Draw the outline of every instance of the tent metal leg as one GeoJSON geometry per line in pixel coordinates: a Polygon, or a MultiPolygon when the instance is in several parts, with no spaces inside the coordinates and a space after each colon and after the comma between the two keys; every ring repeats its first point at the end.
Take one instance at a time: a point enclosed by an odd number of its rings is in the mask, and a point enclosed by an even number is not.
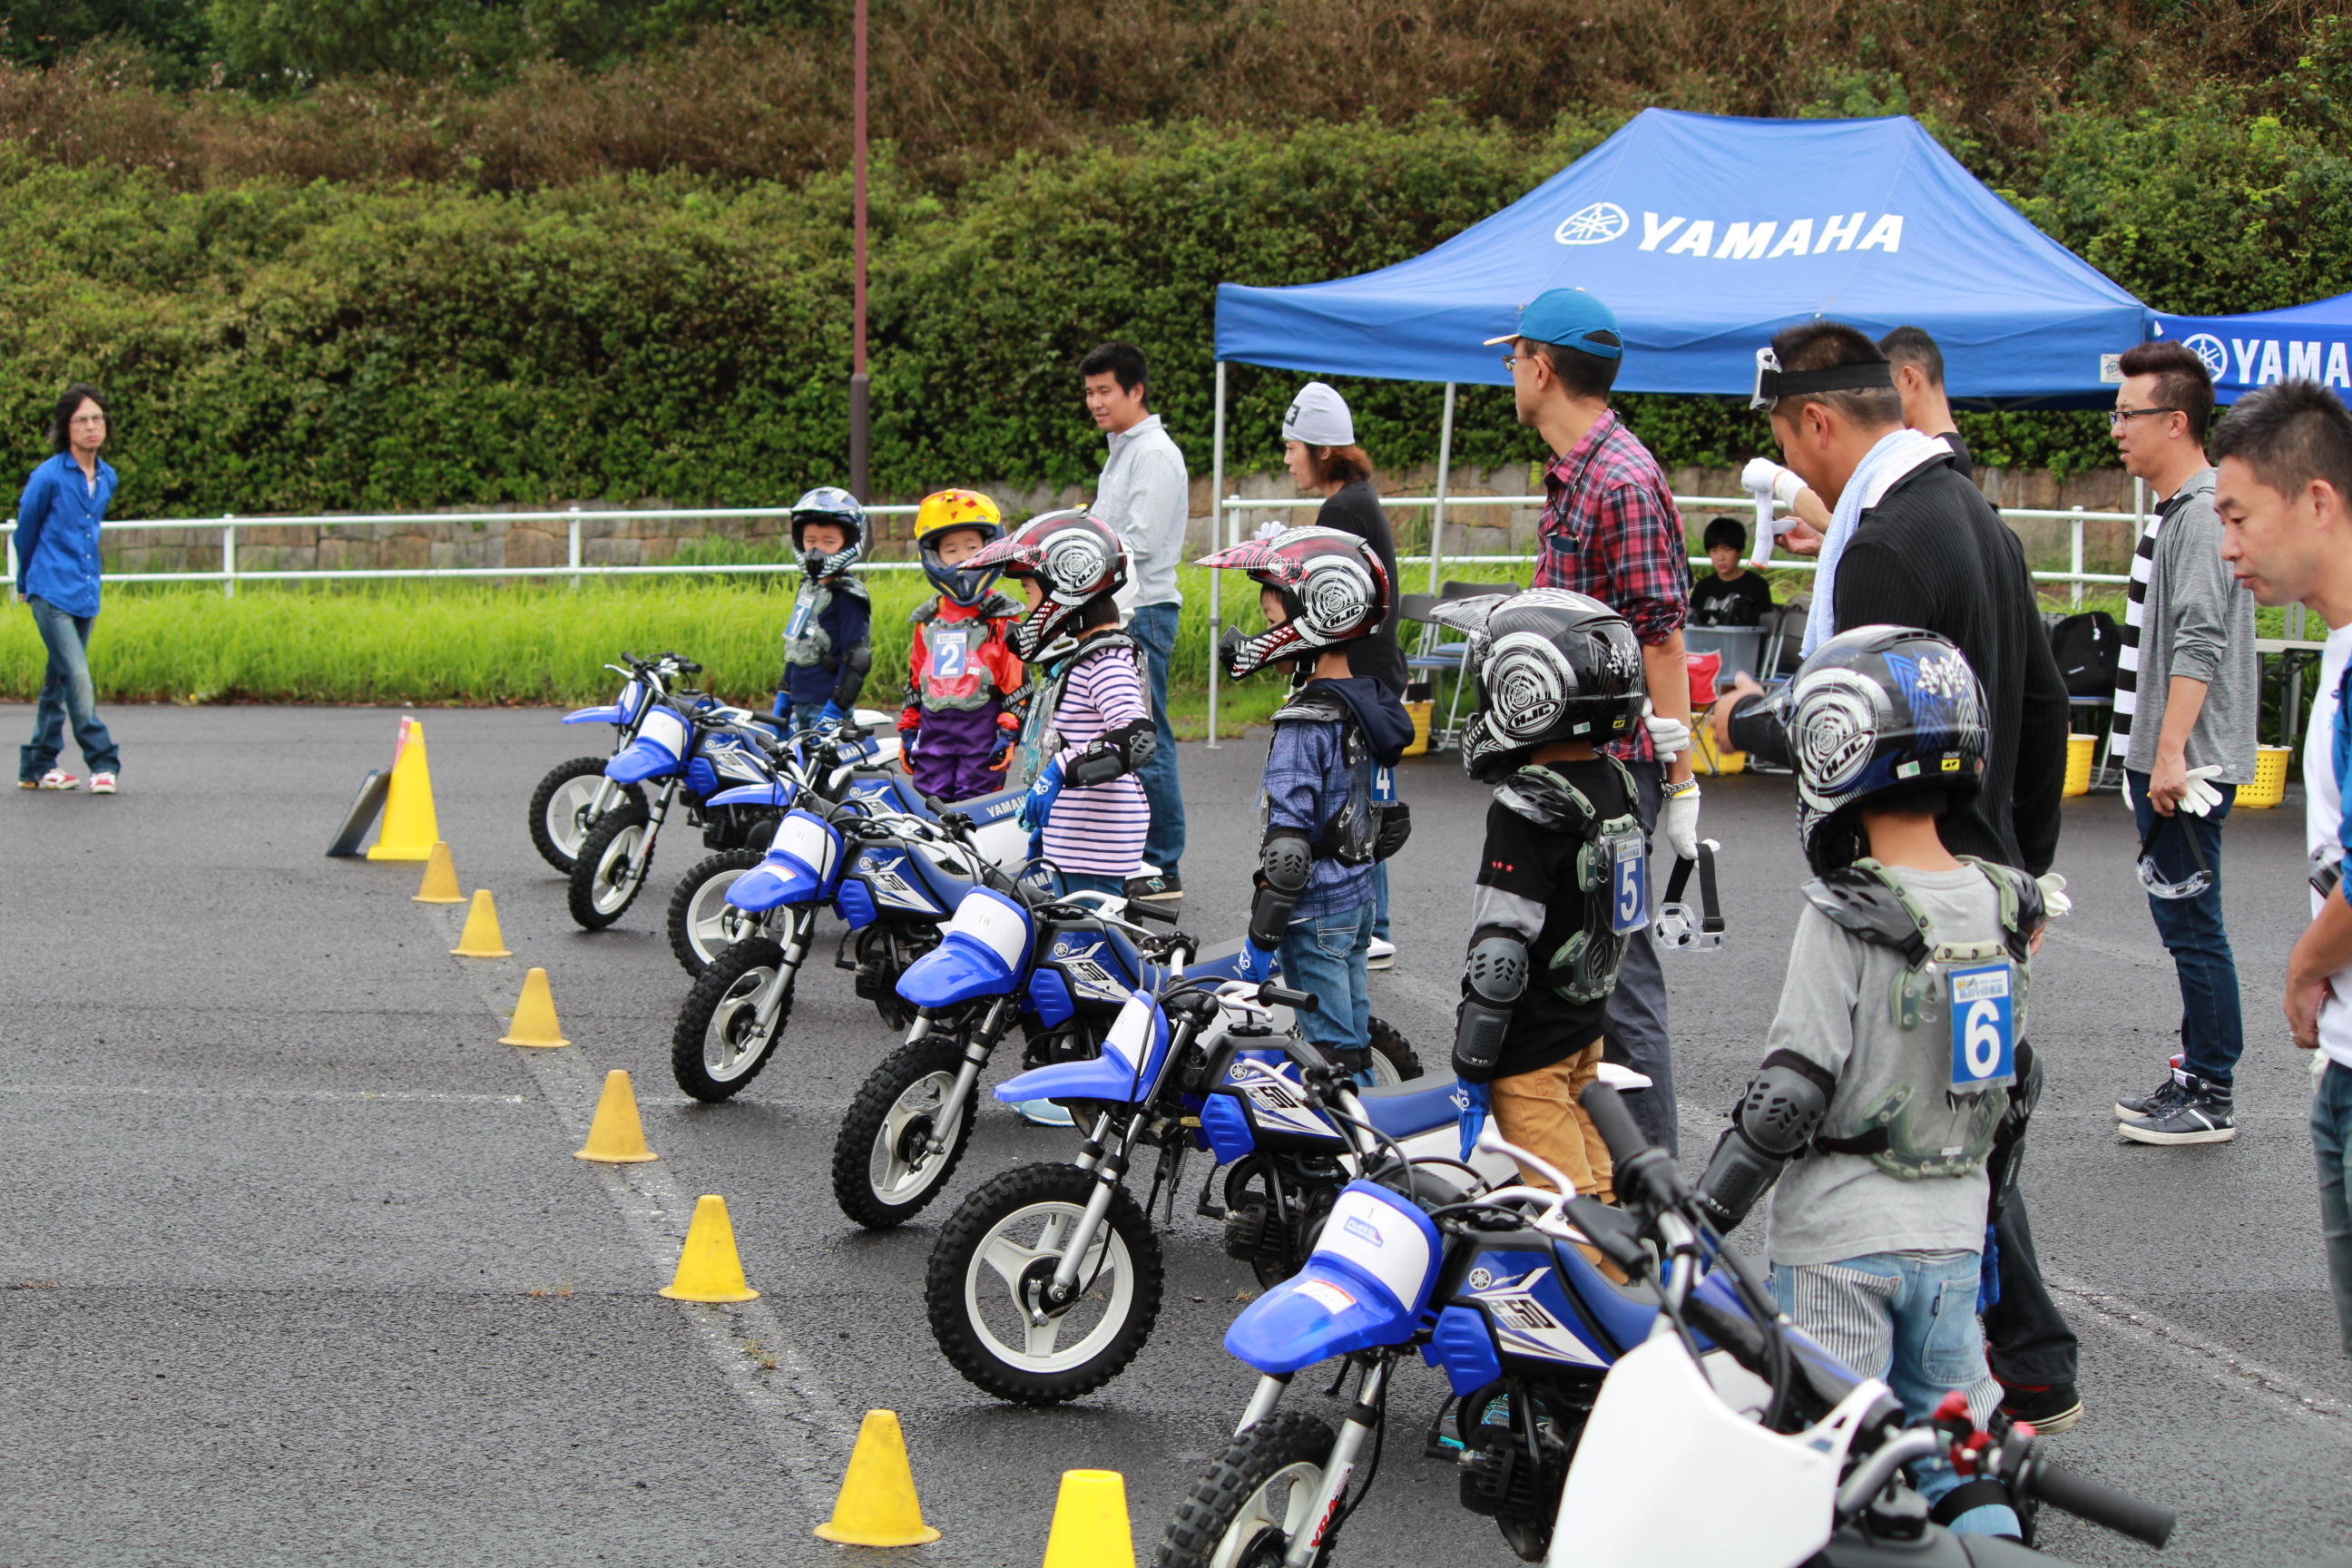
{"type": "Polygon", "coordinates": [[[1444,387],[1438,470],[1433,500],[1430,542],[1431,559],[1428,592],[1433,594],[1439,591],[1443,533],[1450,473],[1450,457],[1456,403],[1457,384],[1448,382],[1444,387]]]}
{"type": "MultiPolygon", "coordinates": [[[[1223,546],[1226,531],[1223,486],[1227,363],[1220,360],[1215,365],[1212,484],[1211,536],[1212,552],[1223,546]]],[[[1208,731],[1205,744],[1207,749],[1219,749],[1218,710],[1219,692],[1218,648],[1222,639],[1222,573],[1212,573],[1207,687],[1208,731]]]]}

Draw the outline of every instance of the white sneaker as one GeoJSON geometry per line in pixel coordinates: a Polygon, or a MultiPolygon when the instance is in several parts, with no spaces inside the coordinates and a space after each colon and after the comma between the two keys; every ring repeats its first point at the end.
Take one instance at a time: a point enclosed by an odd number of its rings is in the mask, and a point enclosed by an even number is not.
{"type": "Polygon", "coordinates": [[[116,774],[109,770],[93,773],[89,785],[89,793],[95,795],[112,795],[118,793],[118,782],[116,774]]]}
{"type": "Polygon", "coordinates": [[[1392,942],[1376,937],[1370,940],[1367,958],[1367,970],[1384,971],[1393,968],[1398,950],[1392,942]]]}
{"type": "Polygon", "coordinates": [[[69,791],[77,787],[81,782],[78,776],[69,773],[61,769],[52,768],[38,779],[37,788],[48,791],[69,791]]]}

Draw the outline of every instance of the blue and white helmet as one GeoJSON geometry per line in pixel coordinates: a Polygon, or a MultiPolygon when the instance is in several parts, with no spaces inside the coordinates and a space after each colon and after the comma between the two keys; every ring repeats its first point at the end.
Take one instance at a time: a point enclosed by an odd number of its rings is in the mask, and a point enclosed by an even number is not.
{"type": "Polygon", "coordinates": [[[1944,637],[1922,629],[1879,625],[1844,631],[1821,645],[1798,670],[1786,695],[1786,724],[1799,796],[1799,833],[1809,860],[1818,874],[1849,866],[1860,853],[1857,808],[1865,802],[1902,793],[1940,791],[1958,799],[1973,796],[1981,786],[1988,741],[1986,705],[1979,681],[1958,647],[1944,637]]]}
{"type": "Polygon", "coordinates": [[[827,486],[806,490],[793,505],[790,520],[793,545],[809,576],[824,577],[838,574],[861,560],[866,544],[866,519],[860,502],[843,488],[827,486]],[[843,551],[812,556],[802,543],[805,526],[814,521],[839,526],[848,542],[843,551]]]}

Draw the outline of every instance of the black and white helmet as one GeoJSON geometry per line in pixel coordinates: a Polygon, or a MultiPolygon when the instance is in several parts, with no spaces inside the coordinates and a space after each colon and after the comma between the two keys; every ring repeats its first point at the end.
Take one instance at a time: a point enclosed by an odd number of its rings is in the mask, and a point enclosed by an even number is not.
{"type": "Polygon", "coordinates": [[[1980,789],[1987,746],[1986,704],[1978,679],[1959,648],[1941,636],[1916,628],[1874,625],[1843,632],[1821,645],[1798,670],[1786,698],[1786,725],[1798,783],[1800,837],[1817,874],[1850,866],[1862,853],[1857,808],[1862,803],[1904,792],[1940,790],[1963,799],[1980,789]]]}
{"type": "Polygon", "coordinates": [[[848,569],[862,558],[866,543],[866,520],[861,504],[846,489],[827,485],[805,491],[793,506],[789,519],[793,549],[800,554],[804,571],[812,577],[834,576],[848,569]],[[829,523],[841,529],[847,542],[844,549],[836,552],[811,554],[803,543],[805,528],[811,523],[829,523]]]}
{"type": "Polygon", "coordinates": [[[1237,680],[1270,664],[1370,636],[1387,619],[1391,589],[1379,556],[1363,539],[1340,530],[1311,526],[1287,530],[1270,538],[1235,544],[1201,560],[1204,567],[1242,570],[1259,584],[1282,594],[1289,619],[1254,637],[1242,637],[1237,627],[1228,632],[1221,649],[1229,675],[1237,680]]]}
{"type": "Polygon", "coordinates": [[[1565,590],[1538,587],[1514,594],[1437,602],[1430,618],[1469,635],[1467,662],[1478,696],[1478,710],[1465,727],[1462,741],[1463,765],[1472,776],[1490,782],[1521,764],[1531,751],[1567,741],[1600,744],[1637,732],[1647,698],[1641,646],[1625,620],[1597,599],[1565,590]]]}
{"type": "Polygon", "coordinates": [[[1108,524],[1083,508],[1043,513],[1004,537],[991,542],[964,563],[967,571],[978,573],[995,567],[1007,579],[1035,578],[1043,588],[1044,599],[1007,633],[1013,651],[1025,662],[1049,661],[1074,647],[1080,616],[1088,601],[1116,593],[1129,579],[1127,545],[1108,524]]]}

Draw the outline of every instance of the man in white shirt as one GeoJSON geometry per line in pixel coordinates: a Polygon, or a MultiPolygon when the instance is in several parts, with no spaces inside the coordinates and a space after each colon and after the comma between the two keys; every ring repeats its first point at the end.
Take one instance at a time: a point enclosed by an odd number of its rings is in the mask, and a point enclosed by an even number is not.
{"type": "Polygon", "coordinates": [[[2342,784],[2352,758],[2352,712],[2347,712],[2343,687],[2352,643],[2352,415],[2326,386],[2301,379],[2274,384],[2246,395],[2221,424],[2210,447],[2218,468],[2215,504],[2223,522],[2222,557],[2261,605],[2303,603],[2331,627],[2304,752],[2308,846],[2313,871],[2314,918],[2289,956],[2284,1005],[2294,1047],[2321,1053],[2311,1116],[2330,1276],[2347,1356],[2352,1356],[2352,906],[2338,865],[2352,839],[2342,784]]]}
{"type": "Polygon", "coordinates": [[[1181,454],[1157,415],[1146,410],[1147,366],[1141,352],[1131,345],[1114,342],[1092,349],[1080,363],[1086,404],[1096,424],[1108,437],[1108,449],[1092,510],[1127,542],[1130,561],[1128,591],[1120,596],[1120,608],[1129,616],[1128,629],[1145,655],[1158,746],[1139,773],[1152,816],[1143,852],[1145,874],[1129,879],[1127,896],[1157,900],[1181,898],[1179,865],[1185,845],[1185,820],[1173,731],[1167,714],[1169,674],[1181,601],[1176,569],[1183,556],[1189,506],[1189,479],[1181,454]]]}

